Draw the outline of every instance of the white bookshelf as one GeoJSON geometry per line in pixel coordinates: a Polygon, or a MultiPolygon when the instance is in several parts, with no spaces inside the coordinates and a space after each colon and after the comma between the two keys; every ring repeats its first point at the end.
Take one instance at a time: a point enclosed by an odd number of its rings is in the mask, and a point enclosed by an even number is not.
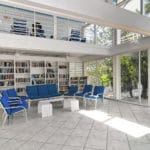
{"type": "Polygon", "coordinates": [[[63,93],[67,93],[68,92],[69,82],[69,63],[67,62],[59,62],[58,68],[59,70],[58,75],[59,73],[59,83],[58,81],[59,85],[59,91],[63,93]]]}
{"type": "Polygon", "coordinates": [[[32,61],[31,64],[31,68],[30,66],[31,70],[31,83],[32,85],[41,84],[45,84],[45,61],[32,61]]]}
{"type": "Polygon", "coordinates": [[[5,55],[1,55],[0,66],[0,90],[8,89],[12,88],[16,88],[17,92],[21,96],[26,94],[26,86],[30,85],[43,84],[50,83],[50,84],[54,83],[57,84],[58,88],[59,91],[64,93],[68,92],[68,87],[71,85],[76,85],[79,87],[80,91],[86,83],[87,85],[87,76],[86,78],[80,77],[74,76],[76,77],[70,77],[70,69],[69,62],[62,61],[58,59],[49,57],[28,56],[23,56],[5,55]]]}
{"type": "Polygon", "coordinates": [[[0,89],[5,88],[5,89],[14,87],[14,60],[0,60],[0,89]]]}
{"type": "Polygon", "coordinates": [[[78,91],[81,92],[82,92],[84,87],[87,83],[87,76],[82,76],[80,77],[70,77],[70,85],[74,85],[78,86],[78,91]]]}
{"type": "Polygon", "coordinates": [[[26,90],[26,86],[30,85],[30,61],[28,60],[24,61],[16,61],[15,64],[15,85],[16,89],[20,96],[21,95],[25,95],[26,91],[24,90],[26,90]]]}
{"type": "Polygon", "coordinates": [[[87,76],[81,76],[83,77],[79,77],[78,88],[79,91],[83,91],[84,86],[87,84],[87,76]]]}
{"type": "Polygon", "coordinates": [[[46,61],[46,70],[45,68],[46,72],[45,71],[46,75],[46,83],[50,83],[50,84],[54,83],[58,83],[58,62],[46,61]]]}

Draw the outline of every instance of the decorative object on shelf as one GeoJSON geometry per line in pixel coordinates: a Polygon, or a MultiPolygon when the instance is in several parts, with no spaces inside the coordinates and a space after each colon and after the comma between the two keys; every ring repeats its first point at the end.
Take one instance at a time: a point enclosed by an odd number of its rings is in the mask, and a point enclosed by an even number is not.
{"type": "Polygon", "coordinates": [[[27,21],[23,19],[13,18],[13,25],[11,25],[11,29],[10,32],[13,33],[21,35],[27,35],[28,34],[27,21]]]}
{"type": "Polygon", "coordinates": [[[47,37],[43,34],[46,32],[42,29],[42,26],[40,22],[36,22],[35,24],[32,24],[32,35],[31,33],[32,36],[41,37],[47,37]]]}

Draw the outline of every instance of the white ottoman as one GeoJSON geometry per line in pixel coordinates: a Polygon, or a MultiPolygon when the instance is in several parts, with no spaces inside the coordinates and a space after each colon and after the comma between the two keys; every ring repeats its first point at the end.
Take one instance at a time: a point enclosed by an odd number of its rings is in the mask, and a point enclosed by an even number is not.
{"type": "Polygon", "coordinates": [[[68,109],[72,111],[78,111],[79,109],[79,101],[76,99],[65,99],[64,102],[63,108],[66,109],[68,109]]]}
{"type": "Polygon", "coordinates": [[[42,100],[44,101],[39,101],[38,104],[38,113],[42,113],[42,105],[46,103],[49,103],[49,100],[42,100]]]}
{"type": "Polygon", "coordinates": [[[72,112],[77,111],[79,110],[79,101],[75,99],[71,100],[71,111],[74,111],[72,112]]]}
{"type": "Polygon", "coordinates": [[[50,103],[44,103],[46,104],[42,104],[42,118],[45,117],[47,117],[52,116],[53,112],[51,111],[53,111],[52,104],[50,103]]]}
{"type": "Polygon", "coordinates": [[[66,109],[70,109],[71,107],[71,99],[65,99],[63,104],[63,108],[66,109]]]}

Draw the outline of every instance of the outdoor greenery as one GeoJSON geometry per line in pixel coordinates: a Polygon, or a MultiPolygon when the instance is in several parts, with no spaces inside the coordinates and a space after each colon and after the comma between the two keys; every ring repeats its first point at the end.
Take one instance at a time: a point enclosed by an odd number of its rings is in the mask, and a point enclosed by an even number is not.
{"type": "MultiPolygon", "coordinates": [[[[120,59],[121,63],[121,78],[122,88],[122,92],[129,92],[130,96],[133,97],[133,90],[138,88],[139,74],[139,64],[138,66],[139,60],[139,54],[138,52],[136,53],[131,53],[127,55],[123,56],[122,55],[120,59]]],[[[92,84],[101,84],[105,86],[112,86],[113,84],[113,78],[112,73],[113,69],[112,64],[112,58],[110,57],[111,58],[106,58],[102,61],[98,61],[98,63],[95,62],[97,61],[90,62],[86,64],[86,73],[90,78],[90,82],[91,80],[92,84]]],[[[140,95],[144,98],[147,98],[148,78],[148,63],[147,50],[141,51],[141,55],[140,53],[141,59],[141,77],[142,91],[142,95],[140,95]]],[[[106,27],[97,26],[96,28],[97,32],[97,41],[95,41],[101,45],[103,45],[108,41],[106,40],[111,41],[112,35],[112,30],[106,27]]],[[[146,0],[146,3],[144,7],[145,9],[145,13],[148,14],[150,13],[150,0],[146,0]]],[[[129,36],[130,32],[124,31],[122,31],[121,36],[126,36],[128,41],[131,41],[131,37],[127,36],[128,34],[129,36]]],[[[91,34],[93,30],[93,34],[94,32],[94,27],[93,25],[91,29],[91,34]]]]}
{"type": "Polygon", "coordinates": [[[112,74],[112,58],[110,57],[111,58],[106,58],[102,61],[97,61],[97,62],[95,61],[87,63],[86,64],[86,69],[85,67],[86,73],[89,77],[90,82],[95,85],[102,84],[100,85],[109,86],[111,85],[112,87],[112,79],[113,81],[112,74]]]}

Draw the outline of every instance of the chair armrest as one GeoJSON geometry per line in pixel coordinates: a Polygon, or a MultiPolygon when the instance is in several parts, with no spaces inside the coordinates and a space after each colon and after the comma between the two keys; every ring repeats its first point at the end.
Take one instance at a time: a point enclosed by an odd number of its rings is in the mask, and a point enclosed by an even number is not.
{"type": "Polygon", "coordinates": [[[12,106],[8,107],[3,107],[6,109],[11,109],[20,108],[27,109],[23,106],[19,105],[20,106],[14,106],[10,107],[12,106]]]}
{"type": "Polygon", "coordinates": [[[92,92],[88,92],[84,93],[83,97],[87,96],[92,94],[92,92]]]}
{"type": "Polygon", "coordinates": [[[9,97],[10,102],[12,100],[20,100],[20,97],[9,97]]]}
{"type": "Polygon", "coordinates": [[[99,96],[103,96],[103,93],[98,93],[100,94],[96,94],[99,96]]]}

